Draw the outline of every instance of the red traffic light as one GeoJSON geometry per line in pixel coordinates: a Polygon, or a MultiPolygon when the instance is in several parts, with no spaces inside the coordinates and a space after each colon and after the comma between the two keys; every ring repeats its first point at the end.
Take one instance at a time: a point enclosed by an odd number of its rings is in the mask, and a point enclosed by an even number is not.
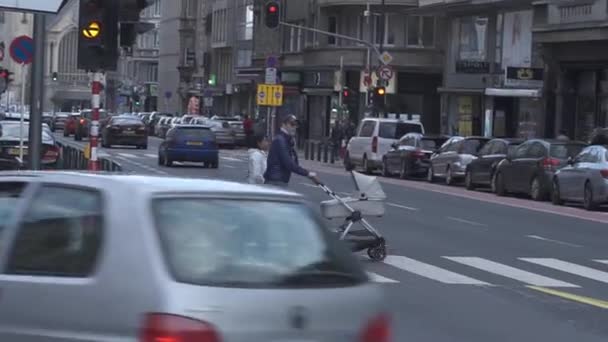
{"type": "Polygon", "coordinates": [[[348,90],[343,90],[343,95],[344,97],[348,97],[350,94],[348,90]]]}
{"type": "Polygon", "coordinates": [[[0,70],[0,78],[6,78],[4,79],[8,78],[9,74],[8,75],[8,71],[3,69],[4,70],[0,70]]]}
{"type": "Polygon", "coordinates": [[[268,8],[268,12],[271,13],[276,13],[278,9],[275,5],[270,5],[268,8]]]}

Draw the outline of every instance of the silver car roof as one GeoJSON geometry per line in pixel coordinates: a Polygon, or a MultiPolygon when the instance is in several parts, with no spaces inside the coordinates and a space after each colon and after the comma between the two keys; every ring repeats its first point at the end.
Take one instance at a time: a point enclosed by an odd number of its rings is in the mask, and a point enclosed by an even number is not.
{"type": "Polygon", "coordinates": [[[66,184],[99,187],[109,190],[113,188],[127,187],[141,193],[157,194],[168,193],[207,193],[231,195],[236,195],[282,197],[300,200],[304,198],[301,195],[291,192],[272,187],[252,185],[241,183],[217,180],[169,177],[114,173],[97,172],[57,171],[50,172],[46,171],[1,171],[0,180],[6,179],[27,178],[58,184],[66,184]]]}

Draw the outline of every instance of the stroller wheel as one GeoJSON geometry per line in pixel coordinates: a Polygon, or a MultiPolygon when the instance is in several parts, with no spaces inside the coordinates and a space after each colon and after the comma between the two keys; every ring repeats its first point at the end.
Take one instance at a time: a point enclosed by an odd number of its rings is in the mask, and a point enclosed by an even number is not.
{"type": "Polygon", "coordinates": [[[375,247],[369,248],[367,251],[368,256],[374,261],[382,261],[386,258],[387,254],[386,247],[384,244],[382,244],[375,247]]]}

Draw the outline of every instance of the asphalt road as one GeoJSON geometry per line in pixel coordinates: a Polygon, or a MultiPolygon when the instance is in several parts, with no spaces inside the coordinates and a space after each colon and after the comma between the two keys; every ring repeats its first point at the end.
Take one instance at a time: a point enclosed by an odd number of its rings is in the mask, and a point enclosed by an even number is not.
{"type": "MultiPolygon", "coordinates": [[[[383,179],[382,184],[388,197],[385,217],[369,220],[386,235],[389,246],[389,255],[383,263],[372,263],[364,254],[360,258],[374,279],[382,285],[394,310],[394,341],[450,342],[557,341],[608,341],[608,247],[608,211],[588,213],[579,208],[554,207],[550,204],[515,198],[498,198],[491,194],[421,182],[383,179]]],[[[246,152],[241,150],[222,151],[219,170],[206,169],[194,164],[180,165],[170,168],[157,165],[157,152],[161,139],[150,138],[148,151],[125,148],[103,149],[100,155],[109,155],[120,163],[126,171],[149,174],[245,181],[247,164],[246,152]]],[[[323,181],[342,195],[353,190],[351,179],[343,170],[310,162],[302,164],[318,171],[323,181]]],[[[303,178],[294,175],[290,188],[305,195],[315,203],[327,199],[324,193],[303,178]]],[[[59,140],[82,146],[71,140],[59,136],[59,140]]]]}

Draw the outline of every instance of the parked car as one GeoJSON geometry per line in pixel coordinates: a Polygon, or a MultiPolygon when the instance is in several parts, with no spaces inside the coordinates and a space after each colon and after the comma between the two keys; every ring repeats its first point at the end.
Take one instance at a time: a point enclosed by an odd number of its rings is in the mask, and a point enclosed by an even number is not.
{"type": "Polygon", "coordinates": [[[172,120],[172,117],[160,117],[154,129],[154,135],[160,138],[164,138],[166,136],[166,132],[169,128],[170,121],[172,120]]]}
{"type": "Polygon", "coordinates": [[[237,145],[242,146],[246,145],[246,136],[244,128],[242,119],[239,117],[231,117],[215,116],[211,119],[214,120],[223,122],[227,122],[230,127],[232,131],[232,135],[234,136],[234,144],[237,145]]]}
{"type": "Polygon", "coordinates": [[[157,125],[161,118],[168,117],[172,117],[175,115],[171,113],[169,113],[153,112],[150,116],[149,120],[147,124],[149,129],[149,134],[152,135],[158,135],[158,133],[156,129],[157,125]]]}
{"type": "Polygon", "coordinates": [[[227,147],[232,148],[236,146],[236,141],[234,133],[230,125],[226,122],[208,119],[201,117],[193,120],[193,125],[200,125],[210,127],[215,134],[217,143],[220,147],[227,147]]]}
{"type": "Polygon", "coordinates": [[[135,146],[139,149],[147,149],[148,143],[148,136],[146,126],[139,117],[118,115],[111,117],[108,123],[102,131],[102,146],[110,148],[114,145],[120,145],[135,146]]]}
{"type": "Polygon", "coordinates": [[[387,342],[390,335],[390,313],[380,285],[371,282],[359,261],[325,228],[315,212],[300,195],[274,189],[212,180],[125,175],[85,174],[61,172],[3,172],[0,178],[0,196],[11,198],[0,203],[3,231],[0,257],[2,300],[0,307],[0,341],[13,342],[75,340],[99,340],[163,342],[276,341],[334,341],[387,342]]]}
{"type": "Polygon", "coordinates": [[[524,142],[503,160],[498,165],[494,179],[494,187],[496,194],[503,196],[509,193],[522,193],[530,195],[534,200],[539,201],[545,200],[551,193],[553,177],[556,171],[567,165],[568,158],[576,156],[586,147],[586,143],[574,141],[550,140],[535,139],[524,142]]]}
{"type": "Polygon", "coordinates": [[[436,151],[448,140],[449,136],[437,135],[424,135],[420,133],[408,133],[401,138],[398,142],[393,144],[390,151],[385,154],[382,166],[382,174],[385,176],[391,176],[397,174],[403,179],[413,176],[427,175],[431,155],[436,151]]]}
{"type": "Polygon", "coordinates": [[[209,127],[193,125],[177,125],[169,130],[165,139],[159,147],[158,156],[158,164],[169,167],[173,165],[173,162],[197,162],[204,163],[204,167],[218,168],[219,164],[219,151],[215,135],[209,127]]]}
{"type": "Polygon", "coordinates": [[[594,145],[586,148],[578,155],[574,158],[568,160],[568,165],[557,171],[553,177],[552,202],[557,205],[561,205],[565,202],[576,202],[583,203],[584,208],[588,210],[594,210],[600,205],[608,203],[608,149],[606,146],[594,145]]]}
{"type": "Polygon", "coordinates": [[[58,112],[53,115],[53,116],[49,125],[51,130],[54,132],[57,130],[63,130],[66,121],[70,115],[70,113],[58,112]]]}
{"type": "Polygon", "coordinates": [[[448,143],[444,144],[430,159],[430,164],[427,175],[427,180],[432,183],[438,178],[444,178],[446,185],[453,185],[456,181],[464,179],[467,166],[476,159],[479,152],[490,139],[489,138],[472,136],[464,138],[460,137],[455,137],[448,140],[448,143]]]}
{"type": "Polygon", "coordinates": [[[507,156],[509,152],[513,152],[524,140],[522,139],[516,139],[498,138],[490,141],[479,151],[478,158],[474,159],[467,167],[465,175],[465,187],[469,190],[473,190],[479,186],[491,186],[494,184],[493,180],[498,164],[507,156]]]}
{"type": "Polygon", "coordinates": [[[70,114],[69,115],[64,124],[63,134],[64,138],[75,134],[77,123],[78,122],[82,119],[81,113],[79,112],[74,112],[70,114]]]}
{"type": "MultiPolygon", "coordinates": [[[[0,159],[7,161],[15,161],[25,167],[27,167],[27,156],[29,152],[28,144],[29,142],[29,123],[25,123],[23,127],[23,150],[24,160],[20,161],[18,159],[21,153],[20,144],[20,123],[13,121],[0,121],[0,159]]],[[[56,169],[60,167],[62,158],[60,148],[57,144],[55,139],[48,129],[42,129],[42,141],[41,164],[44,169],[56,169]]]]}
{"type": "Polygon", "coordinates": [[[369,173],[381,167],[384,155],[391,149],[391,146],[407,133],[420,133],[424,134],[424,128],[421,122],[417,121],[393,119],[373,118],[367,118],[362,121],[357,130],[357,135],[350,139],[347,147],[347,151],[344,160],[344,165],[347,170],[351,170],[357,166],[361,166],[365,172],[369,173]]]}
{"type": "MultiPolygon", "coordinates": [[[[74,140],[79,141],[86,137],[88,137],[90,132],[90,124],[92,120],[92,116],[93,112],[89,109],[81,111],[81,118],[76,121],[74,136],[74,140]]],[[[109,116],[107,112],[102,108],[99,112],[99,121],[105,121],[109,116]]]]}

